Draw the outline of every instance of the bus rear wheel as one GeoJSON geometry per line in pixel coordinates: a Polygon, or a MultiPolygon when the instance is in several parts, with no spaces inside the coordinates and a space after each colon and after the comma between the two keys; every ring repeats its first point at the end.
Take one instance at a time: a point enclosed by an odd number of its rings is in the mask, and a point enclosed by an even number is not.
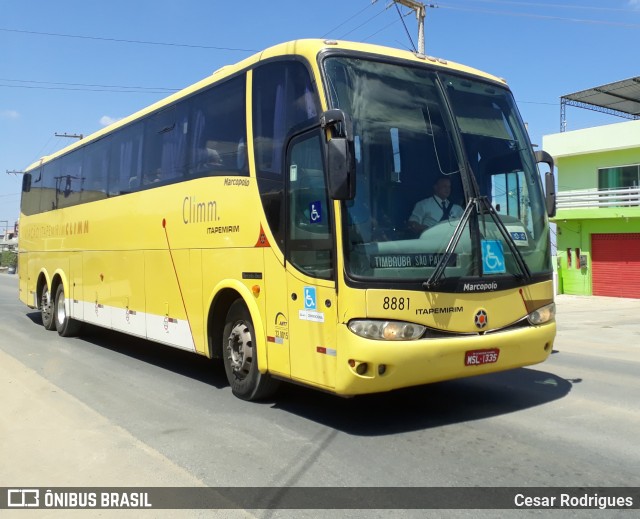
{"type": "Polygon", "coordinates": [[[253,401],[267,398],[276,392],[279,382],[267,374],[263,374],[258,370],[255,331],[248,309],[242,300],[236,300],[231,306],[228,312],[223,333],[223,358],[226,375],[234,395],[244,400],[253,401]]]}
{"type": "Polygon", "coordinates": [[[45,284],[43,287],[41,296],[40,301],[40,308],[43,325],[46,330],[55,330],[54,309],[54,303],[53,298],[49,289],[48,285],[45,284]]]}
{"type": "Polygon", "coordinates": [[[80,329],[81,323],[78,321],[69,317],[66,310],[65,303],[65,296],[64,287],[61,282],[56,291],[54,315],[56,327],[59,335],[63,337],[69,337],[77,335],[80,329]]]}

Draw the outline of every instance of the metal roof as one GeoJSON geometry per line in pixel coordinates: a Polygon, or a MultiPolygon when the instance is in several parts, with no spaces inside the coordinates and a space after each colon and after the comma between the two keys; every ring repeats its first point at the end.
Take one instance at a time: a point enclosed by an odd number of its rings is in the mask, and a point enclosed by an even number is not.
{"type": "Polygon", "coordinates": [[[561,97],[561,104],[564,105],[576,106],[593,110],[630,119],[636,119],[640,118],[640,76],[624,80],[611,83],[570,94],[561,97]]]}

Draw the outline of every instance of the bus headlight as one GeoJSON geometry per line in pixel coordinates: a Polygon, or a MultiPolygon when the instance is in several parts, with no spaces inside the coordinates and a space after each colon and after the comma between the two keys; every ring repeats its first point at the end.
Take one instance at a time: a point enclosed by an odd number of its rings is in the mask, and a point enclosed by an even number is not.
{"type": "Polygon", "coordinates": [[[366,320],[358,320],[351,320],[348,324],[349,329],[355,334],[365,338],[377,340],[388,340],[403,341],[420,339],[427,327],[417,324],[408,322],[398,321],[366,320]]]}
{"type": "Polygon", "coordinates": [[[556,314],[556,307],[555,303],[551,303],[536,310],[531,313],[527,316],[529,323],[533,325],[538,325],[546,323],[553,320],[556,314]]]}

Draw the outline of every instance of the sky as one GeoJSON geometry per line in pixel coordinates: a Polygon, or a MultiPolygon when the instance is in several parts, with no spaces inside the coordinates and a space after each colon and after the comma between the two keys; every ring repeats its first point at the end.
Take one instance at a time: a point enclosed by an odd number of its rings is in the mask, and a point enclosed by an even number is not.
{"type": "MultiPolygon", "coordinates": [[[[417,45],[417,21],[407,8],[399,7],[400,14],[391,0],[284,0],[231,2],[220,0],[110,0],[106,2],[71,0],[0,0],[0,233],[19,217],[21,176],[6,171],[21,171],[41,157],[70,144],[72,139],[54,136],[59,133],[86,135],[207,76],[220,67],[238,61],[272,45],[299,38],[328,38],[366,42],[406,49],[417,45]]],[[[560,96],[639,75],[637,45],[640,34],[640,0],[444,0],[427,9],[425,29],[426,53],[480,69],[508,80],[534,144],[542,144],[542,136],[560,131],[560,96]]],[[[615,117],[573,107],[567,107],[567,131],[624,121],[615,117]]]]}

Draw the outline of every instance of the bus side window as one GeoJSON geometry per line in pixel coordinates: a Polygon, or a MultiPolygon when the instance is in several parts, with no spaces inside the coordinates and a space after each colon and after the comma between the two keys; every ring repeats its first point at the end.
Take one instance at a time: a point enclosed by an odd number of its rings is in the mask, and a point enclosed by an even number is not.
{"type": "Polygon", "coordinates": [[[80,203],[80,199],[82,187],[87,178],[82,167],[83,157],[85,153],[85,148],[80,148],[61,158],[61,175],[57,183],[58,197],[58,208],[71,206],[80,203]]]}
{"type": "Polygon", "coordinates": [[[86,148],[84,153],[82,169],[81,196],[81,202],[87,202],[102,199],[106,197],[109,160],[109,150],[111,138],[107,137],[86,148]]]}
{"type": "Polygon", "coordinates": [[[43,173],[42,188],[40,202],[40,213],[57,209],[57,183],[60,176],[60,161],[55,160],[46,164],[43,168],[43,173]]]}
{"type": "Polygon", "coordinates": [[[39,167],[31,172],[31,184],[28,188],[28,192],[23,190],[21,204],[21,212],[27,216],[35,214],[39,212],[41,192],[42,192],[42,177],[43,167],[39,167]]]}
{"type": "Polygon", "coordinates": [[[256,68],[253,75],[253,90],[254,100],[253,113],[254,145],[257,169],[261,173],[281,173],[283,155],[286,136],[293,127],[310,120],[315,120],[319,112],[319,103],[306,66],[298,61],[268,63],[256,68]]]}
{"type": "Polygon", "coordinates": [[[317,118],[320,105],[309,73],[305,65],[299,61],[278,61],[260,65],[254,69],[252,77],[252,92],[253,104],[252,109],[253,139],[257,179],[262,203],[267,221],[278,245],[284,252],[285,233],[284,196],[285,176],[282,170],[285,138],[293,127],[317,118]]]}
{"type": "Polygon", "coordinates": [[[215,175],[248,175],[245,143],[246,139],[246,75],[241,75],[223,83],[216,85],[194,97],[189,125],[190,141],[187,162],[187,173],[192,176],[215,175]]]}
{"type": "Polygon", "coordinates": [[[110,147],[108,190],[109,196],[114,196],[131,192],[139,189],[140,183],[142,153],[143,127],[142,123],[138,123],[123,130],[113,142],[110,147]]]}
{"type": "Polygon", "coordinates": [[[144,154],[143,165],[143,184],[147,185],[159,182],[163,183],[182,177],[185,165],[187,133],[188,129],[186,103],[181,103],[153,115],[145,122],[144,154]]]}

